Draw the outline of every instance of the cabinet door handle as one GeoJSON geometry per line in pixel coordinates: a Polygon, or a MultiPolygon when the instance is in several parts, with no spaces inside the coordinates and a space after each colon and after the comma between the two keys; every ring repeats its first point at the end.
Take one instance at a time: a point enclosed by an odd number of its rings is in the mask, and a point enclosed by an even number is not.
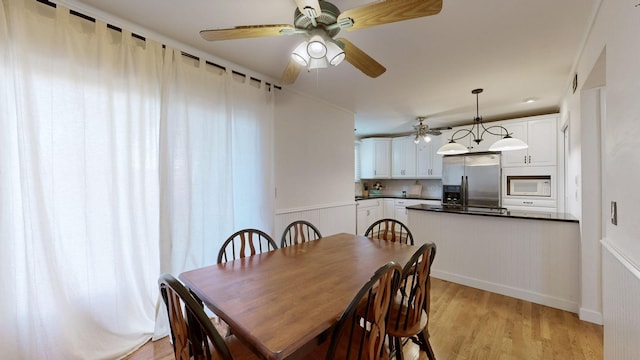
{"type": "Polygon", "coordinates": [[[527,161],[527,157],[525,154],[524,158],[524,162],[526,165],[527,161]]]}
{"type": "Polygon", "coordinates": [[[528,158],[529,163],[531,163],[531,155],[529,155],[528,158]]]}

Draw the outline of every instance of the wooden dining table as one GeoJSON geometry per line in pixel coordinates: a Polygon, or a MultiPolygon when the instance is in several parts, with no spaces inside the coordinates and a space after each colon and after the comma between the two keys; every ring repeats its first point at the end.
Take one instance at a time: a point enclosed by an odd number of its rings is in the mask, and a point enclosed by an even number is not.
{"type": "Polygon", "coordinates": [[[345,233],[341,233],[316,240],[182,273],[178,278],[208,307],[230,326],[232,333],[263,358],[270,359],[301,358],[316,346],[327,339],[333,326],[352,299],[378,268],[393,260],[403,267],[418,247],[345,233]]]}

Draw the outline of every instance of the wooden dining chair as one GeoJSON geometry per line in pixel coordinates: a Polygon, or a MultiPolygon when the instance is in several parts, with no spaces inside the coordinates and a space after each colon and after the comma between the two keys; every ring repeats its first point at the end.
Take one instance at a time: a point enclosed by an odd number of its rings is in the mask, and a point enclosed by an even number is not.
{"type": "Polygon", "coordinates": [[[365,232],[365,236],[376,239],[381,239],[394,242],[398,242],[411,245],[414,245],[414,241],[413,236],[407,226],[397,220],[389,218],[386,218],[375,221],[365,232]]]}
{"type": "Polygon", "coordinates": [[[430,360],[435,360],[435,355],[429,341],[428,327],[430,303],[430,270],[436,254],[436,246],[432,243],[428,243],[421,246],[412,256],[403,269],[402,276],[396,295],[391,304],[387,326],[387,332],[392,340],[390,346],[396,351],[396,359],[403,360],[402,343],[402,338],[410,338],[419,345],[421,350],[426,352],[427,356],[430,360]]]}
{"type": "Polygon", "coordinates": [[[322,238],[320,231],[314,225],[307,221],[302,220],[298,220],[293,222],[286,227],[282,235],[280,247],[284,247],[308,241],[316,240],[322,238]]]}
{"type": "Polygon", "coordinates": [[[221,359],[225,360],[242,359],[259,359],[256,355],[233,335],[228,336],[223,338],[218,332],[200,304],[194,299],[189,291],[175,278],[169,274],[163,274],[158,281],[160,292],[167,309],[175,358],[177,360],[202,360],[221,359]]]}
{"type": "Polygon", "coordinates": [[[221,247],[218,254],[217,261],[218,264],[239,258],[243,258],[249,256],[273,250],[278,249],[277,243],[267,234],[261,230],[253,229],[244,229],[236,232],[227,238],[221,247]]]}
{"type": "Polygon", "coordinates": [[[385,345],[386,331],[387,327],[386,323],[390,305],[397,288],[401,274],[401,267],[396,262],[389,262],[378,269],[370,279],[359,291],[341,315],[331,335],[331,339],[306,356],[305,359],[314,360],[325,359],[330,360],[334,359],[347,360],[355,359],[370,360],[385,360],[389,358],[389,354],[385,345]],[[364,321],[359,313],[358,309],[366,309],[364,316],[369,321],[364,321]]]}

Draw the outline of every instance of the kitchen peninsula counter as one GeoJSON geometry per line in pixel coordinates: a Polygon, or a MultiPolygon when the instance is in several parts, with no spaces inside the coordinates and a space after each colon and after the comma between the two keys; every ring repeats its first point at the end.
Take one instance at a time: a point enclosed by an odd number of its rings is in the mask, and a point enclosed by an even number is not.
{"type": "Polygon", "coordinates": [[[551,212],[521,211],[502,209],[463,207],[447,207],[439,205],[432,205],[420,204],[418,205],[408,206],[407,209],[412,210],[416,210],[438,212],[442,212],[465,215],[491,216],[494,217],[527,219],[544,220],[570,222],[578,223],[578,219],[567,213],[551,212]]]}
{"type": "Polygon", "coordinates": [[[432,276],[441,279],[572,312],[578,313],[580,301],[580,232],[579,221],[567,214],[509,211],[490,213],[457,209],[446,209],[441,206],[415,205],[408,207],[408,226],[413,235],[416,245],[433,241],[437,247],[437,253],[432,268],[432,276]]]}

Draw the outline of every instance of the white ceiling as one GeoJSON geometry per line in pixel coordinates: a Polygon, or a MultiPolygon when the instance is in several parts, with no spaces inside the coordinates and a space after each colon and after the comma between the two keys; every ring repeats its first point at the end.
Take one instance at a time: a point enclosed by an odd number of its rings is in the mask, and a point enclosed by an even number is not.
{"type": "MultiPolygon", "coordinates": [[[[487,121],[559,111],[560,100],[571,84],[573,65],[578,55],[599,0],[443,0],[443,10],[437,15],[353,31],[342,30],[338,36],[346,38],[386,67],[387,71],[376,79],[369,78],[346,61],[336,67],[309,72],[303,71],[291,89],[318,97],[355,113],[356,136],[410,132],[417,116],[425,116],[430,127],[458,125],[472,122],[476,109],[474,88],[485,88],[479,97],[480,115],[487,121]],[[539,100],[528,105],[522,101],[531,96],[539,100]]],[[[63,1],[91,10],[97,9],[263,75],[265,79],[277,82],[289,60],[289,54],[302,39],[299,35],[209,42],[200,37],[199,30],[263,24],[293,24],[294,0],[241,0],[233,1],[211,0],[99,0],[63,1]]],[[[372,0],[332,0],[337,7],[344,10],[367,4],[372,0]]]]}

